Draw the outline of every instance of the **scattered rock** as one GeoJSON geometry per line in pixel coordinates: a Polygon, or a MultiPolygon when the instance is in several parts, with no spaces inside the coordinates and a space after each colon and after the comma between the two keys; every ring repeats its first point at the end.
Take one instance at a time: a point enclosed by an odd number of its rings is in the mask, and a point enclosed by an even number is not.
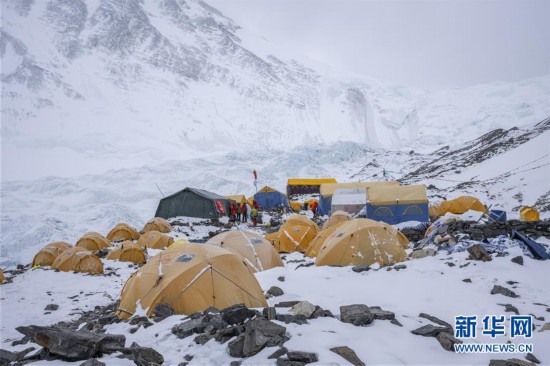
{"type": "MultiPolygon", "coordinates": [[[[135,316],[131,318],[130,317],[129,324],[132,325],[139,325],[145,327],[143,328],[148,328],[148,327],[153,325],[153,323],[149,321],[149,318],[145,316],[135,316]]],[[[116,318],[114,315],[110,315],[112,320],[113,319],[116,318]]]]}
{"type": "Polygon", "coordinates": [[[545,331],[549,331],[550,329],[550,323],[545,323],[539,330],[539,332],[545,331]]]}
{"type": "Polygon", "coordinates": [[[505,312],[512,312],[516,314],[517,315],[519,315],[519,310],[514,306],[510,304],[500,304],[498,305],[505,306],[505,312]]]}
{"type": "Polygon", "coordinates": [[[308,324],[307,319],[304,315],[300,314],[299,315],[283,314],[277,314],[275,319],[279,321],[286,323],[284,324],[295,323],[299,325],[308,324]]]}
{"type": "Polygon", "coordinates": [[[526,360],[527,360],[536,364],[540,364],[540,360],[539,360],[531,353],[527,353],[526,357],[525,355],[526,360]]]}
{"type": "Polygon", "coordinates": [[[27,354],[35,349],[34,347],[30,347],[22,351],[16,352],[11,352],[6,350],[0,349],[0,365],[8,365],[12,362],[18,362],[23,360],[27,354]]]}
{"type": "Polygon", "coordinates": [[[54,311],[58,310],[59,306],[60,305],[54,304],[48,304],[44,309],[44,311],[54,311]]]}
{"type": "Polygon", "coordinates": [[[510,359],[504,360],[490,360],[489,366],[535,366],[535,364],[530,362],[514,358],[510,359]]]}
{"type": "Polygon", "coordinates": [[[469,264],[470,266],[470,262],[468,262],[464,264],[459,266],[459,268],[463,268],[468,266],[469,264]]]}
{"type": "Polygon", "coordinates": [[[372,268],[368,265],[359,265],[361,266],[356,266],[352,267],[352,271],[356,272],[357,273],[366,272],[364,271],[368,271],[372,268]]]}
{"type": "Polygon", "coordinates": [[[246,319],[253,318],[257,313],[253,310],[249,309],[243,304],[237,304],[224,309],[221,312],[221,316],[224,321],[231,325],[238,324],[243,324],[246,319]]]}
{"type": "Polygon", "coordinates": [[[285,282],[285,276],[280,276],[276,279],[278,279],[278,281],[283,282],[285,282]]]}
{"type": "Polygon", "coordinates": [[[433,325],[429,324],[423,326],[412,331],[410,332],[416,335],[419,335],[427,337],[436,337],[439,333],[443,332],[447,333],[452,334],[452,330],[447,327],[437,327],[433,325]]]}
{"type": "Polygon", "coordinates": [[[139,346],[137,343],[133,342],[129,348],[125,348],[120,350],[123,354],[122,358],[126,358],[132,360],[138,366],[145,366],[160,365],[165,361],[162,355],[152,348],[139,346]]]}
{"type": "Polygon", "coordinates": [[[398,326],[402,327],[403,325],[396,319],[394,319],[389,322],[391,323],[398,326]]]}
{"type": "Polygon", "coordinates": [[[369,325],[374,321],[375,317],[367,305],[361,304],[353,304],[355,305],[340,306],[340,320],[346,323],[350,323],[356,326],[369,325]]]}
{"type": "Polygon", "coordinates": [[[501,294],[508,297],[517,298],[520,296],[508,289],[499,285],[494,285],[493,290],[492,288],[491,293],[492,295],[497,294],[501,294]]]}
{"type": "Polygon", "coordinates": [[[402,269],[406,269],[407,267],[406,265],[402,264],[398,265],[395,265],[393,268],[397,271],[401,270],[402,269]]]}
{"type": "Polygon", "coordinates": [[[284,294],[284,291],[280,288],[276,286],[272,286],[267,292],[267,294],[272,296],[275,297],[280,296],[284,294]]]}
{"type": "Polygon", "coordinates": [[[286,301],[275,304],[275,307],[291,307],[299,303],[301,301],[286,301]]]}
{"type": "Polygon", "coordinates": [[[287,356],[289,360],[294,361],[302,362],[306,364],[316,362],[318,361],[318,355],[315,353],[306,352],[300,351],[288,351],[287,356]]]}
{"type": "Polygon", "coordinates": [[[195,319],[189,319],[173,327],[172,328],[171,332],[179,338],[185,338],[193,334],[198,332],[197,328],[202,324],[202,318],[197,318],[195,319]]]}
{"type": "Polygon", "coordinates": [[[434,316],[424,313],[420,313],[419,316],[420,317],[429,320],[438,325],[446,327],[452,330],[452,325],[434,316]]]}
{"type": "Polygon", "coordinates": [[[516,281],[507,281],[506,283],[509,285],[514,285],[520,283],[516,281]]]}
{"type": "Polygon", "coordinates": [[[166,304],[156,304],[153,311],[152,315],[153,319],[157,322],[159,322],[165,319],[170,316],[174,315],[175,314],[174,310],[168,305],[166,304]]]}
{"type": "Polygon", "coordinates": [[[295,269],[296,271],[298,268],[305,267],[309,267],[314,265],[314,262],[308,262],[310,263],[302,264],[298,265],[295,269]]]}
{"type": "Polygon", "coordinates": [[[461,281],[468,283],[472,283],[472,280],[468,278],[464,279],[461,281]]]}
{"type": "Polygon", "coordinates": [[[372,314],[374,314],[374,318],[377,320],[394,320],[395,318],[395,313],[381,309],[381,307],[377,306],[371,306],[369,308],[372,314]]]}
{"type": "Polygon", "coordinates": [[[317,305],[314,312],[311,316],[310,319],[315,319],[321,317],[330,317],[334,318],[334,316],[330,310],[325,310],[318,306],[317,305]]]}
{"type": "Polygon", "coordinates": [[[337,354],[343,358],[352,365],[355,366],[365,366],[365,363],[359,359],[357,355],[354,350],[346,346],[339,346],[341,347],[336,347],[329,349],[333,352],[337,354]]]}
{"type": "Polygon", "coordinates": [[[239,358],[243,358],[244,356],[243,350],[244,348],[244,335],[243,335],[241,336],[240,336],[228,343],[228,347],[230,356],[239,358]]]}
{"type": "Polygon", "coordinates": [[[459,343],[459,344],[463,343],[462,341],[454,337],[450,334],[446,332],[441,332],[436,335],[436,338],[444,349],[448,351],[455,352],[454,345],[455,344],[459,343]]]}
{"type": "Polygon", "coordinates": [[[290,309],[290,312],[294,313],[296,315],[304,315],[306,319],[310,318],[315,311],[316,309],[315,305],[312,304],[307,301],[302,301],[295,305],[290,309]]]}
{"type": "Polygon", "coordinates": [[[280,358],[280,357],[285,355],[288,351],[286,347],[282,347],[270,355],[269,354],[268,359],[276,359],[280,358]]]}
{"type": "Polygon", "coordinates": [[[436,251],[432,248],[422,248],[424,249],[416,250],[409,254],[409,257],[415,259],[420,259],[429,256],[434,256],[436,255],[436,251]]]}
{"type": "Polygon", "coordinates": [[[535,315],[531,313],[529,314],[536,320],[540,321],[544,321],[546,319],[542,316],[538,317],[535,315]]]}
{"type": "Polygon", "coordinates": [[[241,361],[232,361],[229,366],[239,366],[241,365],[241,361]]]}
{"type": "Polygon", "coordinates": [[[204,333],[205,334],[200,334],[194,338],[194,342],[197,344],[203,345],[209,341],[211,339],[215,337],[213,335],[204,333]]]}
{"type": "Polygon", "coordinates": [[[512,262],[517,264],[522,265],[524,264],[524,261],[522,256],[518,256],[511,259],[512,262]]]}
{"type": "Polygon", "coordinates": [[[218,331],[215,337],[216,341],[223,344],[232,338],[239,335],[244,332],[244,326],[242,325],[236,325],[238,326],[233,326],[228,328],[222,329],[218,331]]]}
{"type": "Polygon", "coordinates": [[[289,339],[285,336],[286,328],[275,323],[261,318],[256,318],[246,323],[243,344],[243,353],[244,357],[249,357],[254,355],[261,351],[265,347],[280,346],[289,339]]]}
{"type": "Polygon", "coordinates": [[[457,266],[452,262],[446,262],[446,264],[450,267],[452,267],[457,266]]]}
{"type": "Polygon", "coordinates": [[[489,261],[493,260],[492,259],[488,252],[481,245],[477,244],[476,244],[466,249],[470,255],[470,259],[476,260],[480,260],[484,262],[489,261]]]}
{"type": "Polygon", "coordinates": [[[80,364],[79,366],[105,366],[106,364],[97,360],[98,359],[92,358],[94,359],[90,359],[80,364]]]}
{"type": "Polygon", "coordinates": [[[276,318],[277,315],[275,307],[266,307],[268,308],[264,308],[262,312],[263,316],[268,320],[272,320],[276,318]]]}
{"type": "Polygon", "coordinates": [[[43,326],[32,326],[21,326],[16,328],[17,331],[31,338],[33,342],[38,344],[48,350],[51,354],[70,361],[87,360],[102,354],[109,354],[115,352],[124,347],[125,343],[125,335],[98,334],[82,330],[78,331],[64,328],[59,328],[43,326]]]}

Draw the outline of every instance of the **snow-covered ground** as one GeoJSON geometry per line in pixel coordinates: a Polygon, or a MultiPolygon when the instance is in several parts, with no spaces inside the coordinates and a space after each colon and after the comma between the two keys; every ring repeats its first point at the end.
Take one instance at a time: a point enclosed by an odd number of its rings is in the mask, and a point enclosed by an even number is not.
{"type": "MultiPolygon", "coordinates": [[[[403,328],[381,319],[366,327],[356,327],[332,318],[311,319],[304,325],[278,323],[286,327],[290,340],[284,344],[288,349],[319,353],[319,365],[346,364],[341,358],[329,350],[333,347],[347,345],[368,365],[487,365],[490,359],[515,357],[521,359],[525,355],[458,354],[444,350],[435,338],[413,335],[411,331],[430,322],[417,316],[423,312],[453,324],[455,315],[476,315],[480,318],[490,314],[510,316],[500,304],[513,304],[523,316],[529,314],[547,319],[550,302],[550,285],[547,280],[549,272],[548,263],[525,257],[523,267],[511,262],[509,258],[524,254],[519,247],[508,249],[509,256],[495,257],[489,262],[467,260],[467,252],[444,254],[406,262],[407,269],[388,271],[384,268],[360,273],[353,272],[350,267],[296,267],[300,264],[292,261],[304,259],[301,254],[295,253],[286,257],[284,266],[255,274],[264,292],[274,285],[283,289],[285,295],[268,299],[270,306],[282,301],[306,300],[338,315],[340,306],[354,304],[376,305],[395,313],[403,328]],[[489,294],[495,283],[512,289],[521,297],[513,298],[489,294]],[[506,281],[519,282],[511,287],[506,281]],[[462,282],[469,277],[473,283],[462,282]],[[284,283],[277,279],[284,275],[284,283]]],[[[1,349],[22,350],[30,345],[10,346],[10,340],[22,338],[14,329],[18,325],[41,324],[52,324],[59,321],[77,319],[79,311],[92,309],[96,305],[106,305],[116,299],[125,280],[133,270],[123,263],[105,261],[106,265],[114,270],[118,276],[91,276],[40,269],[31,270],[14,278],[13,283],[0,285],[1,349]],[[50,303],[58,304],[60,309],[44,316],[44,307],[50,303]]],[[[182,316],[173,316],[165,320],[131,334],[129,330],[132,326],[124,322],[106,326],[108,334],[125,334],[127,347],[134,341],[143,346],[152,347],[164,356],[166,365],[178,365],[186,354],[194,356],[192,365],[226,365],[235,359],[229,356],[226,345],[211,340],[203,346],[195,344],[192,337],[179,339],[171,333],[172,326],[181,322],[182,316]]],[[[513,338],[512,343],[533,343],[533,354],[544,364],[550,364],[550,331],[535,332],[532,339],[513,338]]],[[[266,348],[255,356],[244,360],[243,365],[275,365],[276,361],[266,359],[277,348],[266,348]]],[[[467,342],[480,343],[504,343],[510,339],[508,334],[494,339],[481,335],[481,319],[477,339],[467,342]]],[[[124,365],[131,364],[112,355],[101,359],[109,365],[124,365]]],[[[55,365],[61,361],[42,361],[36,365],[55,365]]],[[[545,321],[534,320],[538,329],[545,321]]],[[[278,308],[279,313],[287,309],[278,308]]]]}

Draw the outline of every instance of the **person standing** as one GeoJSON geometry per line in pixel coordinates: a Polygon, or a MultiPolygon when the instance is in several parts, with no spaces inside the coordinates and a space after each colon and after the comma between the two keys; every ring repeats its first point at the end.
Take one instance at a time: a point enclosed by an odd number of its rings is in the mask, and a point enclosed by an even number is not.
{"type": "Polygon", "coordinates": [[[246,203],[242,203],[241,208],[242,218],[242,222],[247,222],[247,207],[246,203]]]}
{"type": "Polygon", "coordinates": [[[312,212],[314,217],[316,216],[316,212],[318,204],[317,201],[312,201],[311,203],[310,201],[309,207],[312,212]]]}
{"type": "Polygon", "coordinates": [[[238,202],[236,205],[236,213],[237,221],[241,222],[241,206],[238,202]]]}
{"type": "Polygon", "coordinates": [[[237,221],[237,204],[235,202],[231,202],[230,206],[231,212],[231,217],[234,222],[237,221]]]}
{"type": "Polygon", "coordinates": [[[250,214],[253,226],[256,227],[257,225],[257,219],[259,214],[257,209],[256,208],[252,208],[251,210],[251,214],[250,214]]]}

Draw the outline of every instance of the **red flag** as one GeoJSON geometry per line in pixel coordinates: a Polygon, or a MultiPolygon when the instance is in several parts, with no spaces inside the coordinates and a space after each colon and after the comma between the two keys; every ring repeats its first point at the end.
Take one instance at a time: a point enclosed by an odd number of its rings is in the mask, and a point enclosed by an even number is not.
{"type": "Polygon", "coordinates": [[[253,171],[254,179],[257,180],[257,174],[256,170],[253,171]]]}

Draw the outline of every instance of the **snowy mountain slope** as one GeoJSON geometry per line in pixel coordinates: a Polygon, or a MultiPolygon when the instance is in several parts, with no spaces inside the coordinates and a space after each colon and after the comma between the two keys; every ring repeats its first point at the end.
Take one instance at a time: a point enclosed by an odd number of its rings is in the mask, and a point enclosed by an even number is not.
{"type": "Polygon", "coordinates": [[[230,151],[254,151],[268,146],[285,149],[303,145],[349,141],[366,144],[371,147],[428,151],[452,142],[461,143],[495,128],[509,128],[535,122],[550,115],[550,78],[542,77],[515,83],[504,83],[431,93],[360,77],[340,74],[326,67],[286,51],[248,32],[203,2],[194,0],[129,1],[91,0],[65,1],[61,0],[31,1],[8,0],[2,3],[2,30],[0,44],[2,67],[2,151],[4,156],[18,156],[18,162],[7,158],[2,167],[3,180],[36,178],[49,175],[76,176],[87,173],[98,173],[121,166],[135,167],[144,163],[189,158],[230,151]]]}

